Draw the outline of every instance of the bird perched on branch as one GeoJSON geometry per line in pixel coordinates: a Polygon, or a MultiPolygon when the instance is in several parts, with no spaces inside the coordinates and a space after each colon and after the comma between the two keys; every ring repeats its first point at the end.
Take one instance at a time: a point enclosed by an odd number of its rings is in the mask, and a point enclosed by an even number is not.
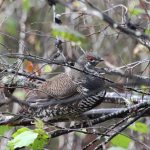
{"type": "Polygon", "coordinates": [[[46,82],[39,86],[35,93],[35,96],[28,97],[27,102],[31,103],[32,109],[30,109],[31,113],[34,113],[34,116],[41,118],[45,121],[53,120],[61,118],[68,118],[72,116],[74,117],[82,113],[91,109],[101,103],[103,98],[105,94],[104,81],[102,78],[94,76],[93,72],[94,68],[102,59],[96,55],[95,55],[91,53],[86,53],[79,58],[75,64],[76,65],[72,68],[67,67],[65,71],[65,72],[55,76],[48,80],[46,82]]]}
{"type": "Polygon", "coordinates": [[[43,84],[39,85],[38,89],[36,89],[36,94],[38,97],[39,98],[43,99],[48,97],[49,98],[63,99],[71,96],[77,93],[77,88],[79,84],[77,83],[81,82],[87,78],[88,74],[87,73],[93,73],[93,70],[94,68],[102,59],[90,52],[83,55],[78,59],[73,68],[67,67],[65,67],[65,72],[63,73],[61,73],[47,80],[43,84]],[[86,71],[88,72],[86,73],[83,72],[86,71]]]}

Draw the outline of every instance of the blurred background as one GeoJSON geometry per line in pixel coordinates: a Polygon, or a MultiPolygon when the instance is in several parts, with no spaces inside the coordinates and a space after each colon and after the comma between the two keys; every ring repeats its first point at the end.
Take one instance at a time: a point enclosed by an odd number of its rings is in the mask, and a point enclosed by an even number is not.
{"type": "MultiPolygon", "coordinates": [[[[73,11],[59,3],[55,5],[55,13],[52,5],[51,7],[46,0],[0,0],[0,65],[1,73],[3,69],[13,68],[25,72],[38,75],[43,78],[49,78],[54,74],[63,70],[62,66],[50,65],[46,65],[44,62],[38,63],[26,60],[22,60],[20,64],[18,59],[10,59],[4,55],[10,53],[29,54],[39,56],[48,59],[57,51],[56,46],[57,37],[52,34],[52,25],[54,22],[54,15],[58,16],[59,15],[63,25],[67,26],[71,30],[81,33],[86,38],[86,42],[79,44],[62,39],[62,45],[65,57],[69,60],[75,61],[83,51],[94,51],[103,58],[104,58],[105,62],[100,63],[100,66],[113,69],[121,69],[125,72],[142,76],[150,77],[150,71],[149,62],[150,54],[148,48],[139,43],[129,35],[127,35],[117,30],[112,29],[107,23],[92,15],[73,11]],[[141,63],[133,65],[128,65],[138,61],[144,61],[141,63]]],[[[100,0],[92,0],[91,3],[109,16],[119,24],[131,28],[137,28],[142,31],[150,34],[150,2],[145,0],[100,0]],[[134,23],[135,27],[130,26],[134,23]]],[[[71,133],[50,141],[49,146],[51,150],[57,149],[72,150],[76,150],[81,149],[82,146],[88,144],[91,140],[95,138],[95,135],[87,135],[75,133],[71,133]]],[[[81,6],[82,10],[87,9],[86,4],[82,3],[79,1],[71,1],[67,0],[67,4],[77,8],[81,6]]],[[[135,131],[126,131],[131,133],[129,135],[138,135],[140,140],[148,144],[149,138],[148,132],[144,137],[141,133],[132,133],[135,131]],[[143,139],[141,140],[141,135],[143,139]]],[[[10,107],[0,108],[0,111],[9,110],[17,112],[17,106],[11,105],[10,107]]],[[[144,149],[141,145],[139,146],[137,142],[132,141],[131,149],[144,149]]],[[[109,79],[121,83],[123,79],[109,75],[109,79]]],[[[5,149],[5,144],[7,143],[7,139],[2,139],[0,149],[5,149]]],[[[11,137],[12,130],[5,135],[5,136],[11,137]]],[[[23,99],[24,99],[24,94],[16,93],[23,99]]],[[[141,87],[145,89],[149,92],[149,87],[141,87]]],[[[149,120],[146,120],[148,126],[150,124],[149,120]]],[[[64,123],[60,123],[59,126],[64,126],[64,123]]],[[[0,79],[4,80],[4,74],[0,79]]],[[[118,91],[124,93],[127,91],[118,91]]],[[[1,82],[1,87],[4,85],[1,82]]],[[[93,149],[91,146],[89,150],[93,149]]],[[[111,144],[107,146],[111,147],[111,144]]]]}

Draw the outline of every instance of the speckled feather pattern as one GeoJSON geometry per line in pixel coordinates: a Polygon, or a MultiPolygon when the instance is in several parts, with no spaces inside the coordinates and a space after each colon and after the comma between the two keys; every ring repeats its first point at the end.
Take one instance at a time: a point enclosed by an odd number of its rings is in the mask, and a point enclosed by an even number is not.
{"type": "Polygon", "coordinates": [[[51,97],[53,97],[57,99],[61,99],[66,98],[71,96],[77,92],[77,85],[72,81],[71,77],[69,77],[66,73],[62,73],[58,75],[57,75],[54,77],[48,80],[41,85],[39,87],[37,92],[36,92],[37,94],[40,98],[44,98],[48,96],[51,97]]]}
{"type": "Polygon", "coordinates": [[[58,105],[49,106],[42,108],[42,107],[38,109],[31,110],[32,114],[34,111],[34,116],[40,118],[44,121],[52,121],[56,119],[61,119],[65,118],[73,120],[74,119],[79,115],[89,110],[90,110],[95,107],[102,103],[105,95],[105,91],[102,91],[96,94],[96,95],[85,98],[82,98],[78,103],[77,101],[70,103],[62,105],[56,104],[58,105]]]}
{"type": "MultiPolygon", "coordinates": [[[[28,111],[32,116],[40,118],[44,121],[51,121],[56,119],[60,119],[67,118],[73,120],[78,116],[87,111],[99,105],[103,100],[105,95],[104,82],[98,78],[83,74],[83,73],[72,69],[68,72],[62,73],[53,77],[42,84],[36,89],[35,94],[33,91],[33,97],[31,96],[26,100],[30,102],[34,101],[33,104],[37,100],[42,99],[40,100],[47,99],[49,102],[53,97],[57,102],[57,100],[61,100],[62,101],[58,101],[58,103],[47,105],[43,107],[34,108],[30,108],[28,111]],[[80,86],[83,86],[86,90],[86,88],[91,91],[95,91],[95,90],[99,89],[99,92],[95,93],[92,95],[88,97],[83,97],[83,95],[76,100],[65,103],[59,103],[68,98],[72,98],[77,95],[81,96],[79,95],[83,92],[79,93],[77,89],[78,89],[80,85],[76,84],[77,83],[82,82],[84,78],[85,82],[80,86]]],[[[75,66],[76,68],[83,69],[86,62],[88,61],[83,57],[81,57],[78,61],[78,62],[75,66]]]]}

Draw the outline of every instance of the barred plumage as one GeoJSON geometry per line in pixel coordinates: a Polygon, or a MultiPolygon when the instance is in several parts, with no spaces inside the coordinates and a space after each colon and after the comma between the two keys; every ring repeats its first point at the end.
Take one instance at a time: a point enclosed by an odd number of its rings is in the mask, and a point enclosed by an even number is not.
{"type": "MultiPolygon", "coordinates": [[[[98,77],[95,77],[91,75],[85,74],[82,72],[77,71],[72,69],[68,72],[62,73],[52,78],[41,85],[40,85],[35,94],[35,98],[30,95],[27,100],[31,105],[36,105],[40,107],[32,107],[27,111],[35,117],[41,118],[42,120],[47,121],[51,121],[53,120],[66,118],[67,119],[74,119],[78,116],[84,112],[89,110],[95,107],[101,103],[105,95],[104,80],[98,77]],[[44,105],[44,101],[46,101],[46,105],[44,105]],[[55,99],[54,101],[53,103],[53,99],[55,99]],[[40,102],[38,101],[36,100],[40,100],[40,102]]],[[[83,58],[83,56],[79,58],[75,66],[77,68],[82,70],[86,70],[88,65],[88,71],[92,70],[92,74],[93,72],[92,68],[93,69],[98,62],[99,62],[97,58],[93,56],[85,55],[83,58]]]]}
{"type": "Polygon", "coordinates": [[[38,96],[41,98],[46,98],[47,96],[56,98],[57,99],[62,99],[70,96],[75,94],[77,91],[76,92],[77,85],[73,83],[72,79],[65,73],[60,73],[62,74],[57,75],[54,77],[48,80],[40,86],[39,87],[37,93],[38,91],[38,96]]]}
{"type": "Polygon", "coordinates": [[[86,98],[82,98],[80,101],[76,101],[71,103],[65,104],[51,105],[46,107],[42,107],[38,109],[33,109],[34,115],[35,116],[39,118],[42,118],[42,120],[48,122],[46,121],[51,121],[59,119],[77,119],[75,118],[84,112],[85,112],[92,109],[93,108],[99,105],[103,100],[105,95],[105,91],[101,92],[100,92],[93,96],[90,96],[86,98]]]}

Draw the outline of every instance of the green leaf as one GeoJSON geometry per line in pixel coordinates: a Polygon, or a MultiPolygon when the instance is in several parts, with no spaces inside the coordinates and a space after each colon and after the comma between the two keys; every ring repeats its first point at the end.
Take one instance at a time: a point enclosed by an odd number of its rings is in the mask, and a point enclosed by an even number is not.
{"type": "Polygon", "coordinates": [[[133,8],[135,9],[131,9],[130,12],[131,14],[136,16],[140,15],[144,13],[144,10],[140,8],[133,8]]]}
{"type": "Polygon", "coordinates": [[[114,137],[111,141],[111,143],[115,146],[123,147],[124,148],[128,148],[129,145],[132,140],[129,138],[121,134],[118,134],[118,135],[114,137]]]}
{"type": "Polygon", "coordinates": [[[53,24],[52,27],[52,35],[56,37],[61,37],[65,39],[73,42],[80,45],[81,44],[85,42],[85,36],[78,32],[73,30],[74,29],[71,29],[66,26],[59,25],[53,24]]]}
{"type": "Polygon", "coordinates": [[[44,71],[45,73],[49,73],[52,72],[52,67],[51,66],[47,64],[46,66],[45,64],[44,71]]]}
{"type": "Polygon", "coordinates": [[[23,132],[16,136],[15,137],[13,140],[9,141],[8,145],[10,145],[12,149],[13,146],[14,150],[16,148],[27,146],[28,146],[33,143],[36,138],[38,137],[38,133],[36,133],[32,131],[26,131],[24,132],[23,132]]]}
{"type": "Polygon", "coordinates": [[[30,0],[23,0],[23,9],[28,12],[30,8],[30,0]]]}
{"type": "Polygon", "coordinates": [[[32,144],[28,147],[31,148],[33,150],[40,150],[44,149],[44,147],[47,143],[44,141],[46,140],[36,139],[33,144],[32,144]]]}
{"type": "Polygon", "coordinates": [[[26,131],[30,131],[30,129],[25,127],[19,129],[11,136],[14,138],[18,135],[26,131]]]}
{"type": "Polygon", "coordinates": [[[145,30],[145,34],[146,34],[150,35],[150,28],[149,28],[145,30]]]}
{"type": "Polygon", "coordinates": [[[15,18],[11,17],[9,17],[5,22],[5,28],[6,32],[10,33],[8,34],[16,35],[17,29],[17,23],[15,18]]]}
{"type": "Polygon", "coordinates": [[[40,128],[33,130],[33,131],[28,128],[23,127],[23,128],[17,130],[12,136],[14,139],[12,139],[12,140],[8,142],[7,146],[7,150],[14,150],[15,148],[24,147],[24,146],[32,149],[33,150],[39,150],[43,149],[48,142],[49,138],[50,139],[49,135],[45,132],[45,130],[41,129],[45,126],[42,124],[42,126],[40,121],[39,120],[40,124],[40,126],[38,123],[38,127],[40,128]]]}
{"type": "Polygon", "coordinates": [[[37,150],[37,146],[39,150],[44,149],[44,146],[48,143],[49,137],[47,133],[42,129],[35,129],[34,132],[38,133],[38,136],[34,142],[35,143],[32,143],[29,147],[33,149],[33,150],[37,150]]]}
{"type": "Polygon", "coordinates": [[[10,130],[11,128],[12,130],[12,127],[5,125],[1,125],[0,128],[0,136],[3,136],[5,133],[6,132],[10,130]]]}
{"type": "Polygon", "coordinates": [[[149,131],[148,125],[144,124],[146,123],[139,122],[135,122],[135,123],[129,126],[129,127],[131,130],[136,131],[140,133],[147,134],[149,131]]]}
{"type": "MultiPolygon", "coordinates": [[[[4,37],[0,35],[0,43],[3,44],[4,42],[4,37]]],[[[1,44],[1,46],[2,46],[2,45],[1,44]]]]}
{"type": "Polygon", "coordinates": [[[120,147],[110,147],[110,148],[106,150],[127,150],[127,149],[120,147]]]}
{"type": "Polygon", "coordinates": [[[44,124],[42,120],[37,118],[35,120],[35,125],[37,129],[43,129],[44,128],[44,124]]]}
{"type": "Polygon", "coordinates": [[[41,133],[37,136],[39,137],[35,139],[35,140],[29,147],[33,149],[33,150],[37,150],[37,146],[39,150],[44,149],[45,145],[48,143],[49,137],[44,131],[43,133],[44,129],[43,131],[40,129],[38,130],[40,130],[41,131],[37,131],[41,133]]]}
{"type": "Polygon", "coordinates": [[[40,129],[35,129],[34,132],[37,133],[38,133],[38,138],[46,140],[46,139],[50,138],[49,135],[44,131],[46,130],[40,129]]]}

